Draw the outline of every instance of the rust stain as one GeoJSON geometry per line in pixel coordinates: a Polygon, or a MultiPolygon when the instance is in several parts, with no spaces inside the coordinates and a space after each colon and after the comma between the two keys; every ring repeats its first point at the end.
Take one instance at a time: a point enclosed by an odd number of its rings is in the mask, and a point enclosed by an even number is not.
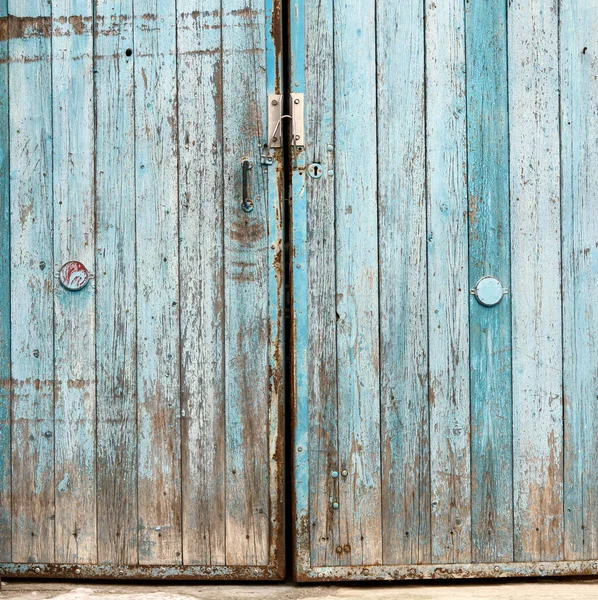
{"type": "Polygon", "coordinates": [[[51,33],[52,22],[51,17],[46,16],[30,17],[17,17],[10,15],[9,16],[0,18],[0,41],[7,41],[11,39],[25,39],[43,37],[45,38],[50,37],[51,33]]]}
{"type": "Polygon", "coordinates": [[[69,16],[68,21],[73,28],[74,33],[79,35],[83,33],[85,29],[84,19],[80,16],[69,16]]]}
{"type": "Polygon", "coordinates": [[[248,221],[244,223],[233,223],[231,227],[230,234],[231,238],[242,245],[248,246],[262,239],[265,233],[265,229],[262,223],[248,221]]]}

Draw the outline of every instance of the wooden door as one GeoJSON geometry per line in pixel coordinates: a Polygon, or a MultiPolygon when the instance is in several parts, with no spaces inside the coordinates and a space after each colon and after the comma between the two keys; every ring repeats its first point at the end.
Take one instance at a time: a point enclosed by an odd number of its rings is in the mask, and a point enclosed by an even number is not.
{"type": "Polygon", "coordinates": [[[0,0],[0,575],[55,577],[176,577],[262,579],[282,577],[284,567],[282,529],[282,210],[280,150],[270,166],[260,164],[267,120],[267,93],[280,93],[280,13],[278,0],[261,0],[248,5],[241,0],[0,0]],[[81,291],[67,291],[58,275],[63,264],[79,260],[92,277],[81,291]],[[252,163],[243,192],[242,160],[252,163]],[[242,208],[244,196],[254,201],[251,213],[242,208]]]}
{"type": "Polygon", "coordinates": [[[304,580],[435,578],[598,573],[598,312],[595,307],[598,291],[598,3],[593,0],[404,1],[342,0],[314,3],[292,0],[292,90],[305,93],[305,150],[298,155],[293,173],[293,385],[296,578],[304,580]],[[471,292],[485,275],[496,278],[508,293],[495,306],[484,306],[471,292]]]}

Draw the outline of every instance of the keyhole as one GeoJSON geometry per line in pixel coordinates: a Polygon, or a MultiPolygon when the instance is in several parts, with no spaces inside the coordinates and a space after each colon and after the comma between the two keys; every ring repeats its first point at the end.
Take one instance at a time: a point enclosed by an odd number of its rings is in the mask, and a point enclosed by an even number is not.
{"type": "Polygon", "coordinates": [[[309,165],[308,169],[308,173],[312,179],[318,179],[322,177],[323,173],[323,169],[321,164],[317,163],[313,163],[309,165]]]}

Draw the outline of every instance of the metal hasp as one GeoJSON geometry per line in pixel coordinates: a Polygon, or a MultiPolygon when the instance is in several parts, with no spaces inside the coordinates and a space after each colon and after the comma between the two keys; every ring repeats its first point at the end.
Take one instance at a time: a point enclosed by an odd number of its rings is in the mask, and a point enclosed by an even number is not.
{"type": "Polygon", "coordinates": [[[272,94],[268,95],[268,134],[266,152],[263,160],[264,164],[271,164],[270,148],[283,148],[283,142],[284,130],[283,121],[288,118],[291,122],[292,142],[293,146],[304,146],[304,95],[301,93],[290,93],[290,114],[284,114],[283,107],[283,96],[278,94],[272,94]]]}
{"type": "Polygon", "coordinates": [[[59,279],[62,286],[69,291],[78,291],[84,288],[89,283],[90,275],[86,267],[80,261],[68,261],[61,267],[59,274],[59,279]]]}
{"type": "Polygon", "coordinates": [[[508,290],[504,288],[500,281],[493,277],[489,276],[485,276],[480,279],[472,290],[470,290],[480,304],[487,307],[491,307],[497,305],[502,299],[504,295],[508,293],[508,290]]]}

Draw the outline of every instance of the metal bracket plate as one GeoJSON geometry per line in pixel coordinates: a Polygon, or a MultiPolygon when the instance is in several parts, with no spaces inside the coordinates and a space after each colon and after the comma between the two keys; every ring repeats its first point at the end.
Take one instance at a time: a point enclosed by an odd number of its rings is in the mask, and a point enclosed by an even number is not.
{"type": "Polygon", "coordinates": [[[304,138],[304,93],[291,93],[291,105],[292,127],[292,133],[294,137],[294,146],[304,146],[305,143],[304,138]]]}
{"type": "Polygon", "coordinates": [[[269,148],[282,148],[282,127],[283,105],[283,96],[276,94],[268,94],[268,137],[267,142],[269,148]]]}

